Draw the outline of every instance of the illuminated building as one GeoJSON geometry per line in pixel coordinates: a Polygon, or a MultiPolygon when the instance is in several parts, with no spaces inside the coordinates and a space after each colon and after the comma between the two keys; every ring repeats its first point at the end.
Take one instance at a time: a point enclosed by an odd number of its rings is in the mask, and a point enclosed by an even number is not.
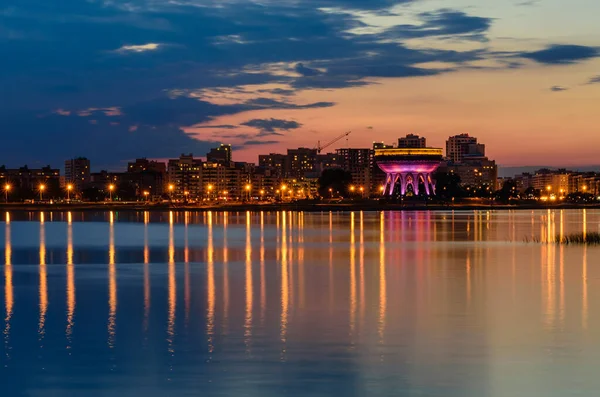
{"type": "Polygon", "coordinates": [[[173,196],[179,198],[183,198],[187,195],[191,198],[196,198],[200,196],[202,191],[201,181],[202,173],[202,161],[199,159],[195,159],[192,154],[182,154],[179,159],[172,159],[168,161],[167,171],[168,173],[168,183],[174,186],[173,196]]]}
{"type": "Polygon", "coordinates": [[[477,143],[477,138],[469,136],[468,134],[461,134],[459,135],[449,137],[446,143],[446,157],[450,162],[457,163],[463,162],[464,158],[468,156],[472,156],[485,157],[485,145],[477,143]]]}
{"type": "Polygon", "coordinates": [[[409,134],[404,137],[398,139],[398,148],[426,148],[426,137],[422,137],[413,134],[409,134]]]}
{"type": "Polygon", "coordinates": [[[442,149],[434,148],[396,148],[392,149],[375,149],[374,158],[377,165],[386,175],[383,194],[391,196],[398,193],[396,186],[399,185],[400,195],[419,195],[419,186],[423,185],[426,196],[435,194],[435,186],[432,175],[439,166],[442,160],[442,149]]]}
{"type": "Polygon", "coordinates": [[[213,148],[206,154],[207,162],[211,162],[218,163],[228,164],[232,162],[232,150],[231,145],[221,144],[218,148],[213,148]]]}
{"type": "Polygon", "coordinates": [[[361,149],[345,148],[343,149],[338,149],[336,152],[339,158],[338,160],[343,169],[352,175],[352,184],[364,188],[367,192],[371,190],[372,171],[373,163],[373,150],[369,149],[361,149]]]}
{"type": "Polygon", "coordinates": [[[79,192],[88,186],[91,180],[90,171],[90,160],[83,157],[71,159],[65,161],[65,182],[74,186],[75,190],[79,192]]]}

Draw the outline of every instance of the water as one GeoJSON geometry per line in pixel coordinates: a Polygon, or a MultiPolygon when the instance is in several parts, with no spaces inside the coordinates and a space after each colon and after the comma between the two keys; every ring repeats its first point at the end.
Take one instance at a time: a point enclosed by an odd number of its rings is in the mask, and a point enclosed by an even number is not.
{"type": "Polygon", "coordinates": [[[562,233],[599,231],[600,211],[570,211],[282,213],[11,213],[0,227],[0,243],[4,241],[3,290],[0,299],[4,312],[0,377],[3,396],[374,396],[596,396],[600,386],[597,370],[600,363],[600,248],[525,242],[533,237],[544,241],[562,233]]]}

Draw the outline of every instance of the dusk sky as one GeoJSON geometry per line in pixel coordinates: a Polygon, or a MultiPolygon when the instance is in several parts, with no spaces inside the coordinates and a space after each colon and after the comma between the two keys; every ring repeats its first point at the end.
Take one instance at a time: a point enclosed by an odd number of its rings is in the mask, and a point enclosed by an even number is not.
{"type": "MultiPolygon", "coordinates": [[[[4,0],[0,9],[0,93],[3,101],[0,110],[0,163],[10,167],[50,165],[61,168],[65,159],[83,155],[91,159],[93,168],[118,169],[135,157],[170,158],[186,152],[200,156],[217,143],[232,143],[235,161],[257,161],[257,153],[284,152],[287,147],[313,147],[351,129],[349,147],[370,147],[374,140],[392,143],[409,132],[425,136],[430,146],[443,147],[447,136],[467,132],[487,145],[487,154],[502,166],[543,165],[574,167],[599,163],[600,137],[600,2],[596,0],[223,0],[4,0]]],[[[343,139],[333,148],[347,145],[343,139]]]]}

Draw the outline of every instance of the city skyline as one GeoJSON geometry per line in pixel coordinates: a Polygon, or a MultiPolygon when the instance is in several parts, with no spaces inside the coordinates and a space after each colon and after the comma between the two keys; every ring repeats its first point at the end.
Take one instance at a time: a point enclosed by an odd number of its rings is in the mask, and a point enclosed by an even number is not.
{"type": "Polygon", "coordinates": [[[391,142],[410,132],[427,137],[430,146],[441,147],[448,136],[469,133],[487,144],[489,155],[502,166],[548,166],[577,168],[597,164],[600,116],[594,109],[600,98],[600,27],[595,21],[600,5],[584,0],[572,1],[567,9],[560,0],[485,2],[470,0],[373,0],[332,0],[261,2],[192,0],[166,4],[148,0],[128,2],[84,2],[69,0],[53,6],[39,0],[10,0],[1,15],[0,49],[10,57],[0,65],[1,94],[7,100],[0,111],[0,128],[4,140],[0,154],[0,164],[60,164],[65,159],[83,155],[102,168],[115,169],[138,157],[165,159],[184,153],[204,153],[219,142],[233,143],[237,161],[255,161],[259,153],[282,152],[291,147],[313,147],[351,129],[348,147],[370,147],[373,140],[391,142]]]}

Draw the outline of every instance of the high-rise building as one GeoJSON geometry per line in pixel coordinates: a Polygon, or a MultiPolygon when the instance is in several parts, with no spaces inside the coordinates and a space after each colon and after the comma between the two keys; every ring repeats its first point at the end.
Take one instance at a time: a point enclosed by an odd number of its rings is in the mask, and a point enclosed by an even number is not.
{"type": "Polygon", "coordinates": [[[201,197],[202,193],[202,173],[203,165],[201,159],[195,159],[192,154],[183,154],[177,159],[172,159],[168,161],[167,171],[168,175],[168,184],[174,187],[172,192],[166,190],[176,198],[182,198],[197,199],[201,197]]]}
{"type": "Polygon", "coordinates": [[[80,192],[89,185],[90,181],[90,160],[83,157],[71,159],[65,161],[65,183],[73,185],[76,191],[80,192]]]}
{"type": "Polygon", "coordinates": [[[232,150],[231,145],[225,144],[221,144],[218,148],[213,148],[206,154],[207,162],[222,163],[230,163],[232,160],[232,150]]]}
{"type": "Polygon", "coordinates": [[[393,148],[393,145],[389,145],[383,142],[373,142],[373,150],[382,149],[389,149],[393,148]]]}
{"type": "Polygon", "coordinates": [[[259,155],[259,167],[271,170],[271,172],[281,177],[285,177],[286,158],[287,156],[285,154],[271,153],[267,155],[259,155]]]}
{"type": "Polygon", "coordinates": [[[469,136],[468,134],[459,134],[461,135],[450,136],[446,142],[446,157],[450,162],[459,163],[463,162],[464,158],[469,156],[484,157],[485,155],[485,145],[477,143],[477,138],[469,136]]]}
{"type": "Polygon", "coordinates": [[[426,137],[422,137],[413,134],[409,134],[404,137],[398,138],[398,148],[423,148],[427,147],[426,144],[426,137]]]}
{"type": "Polygon", "coordinates": [[[487,189],[493,192],[497,190],[498,186],[498,168],[495,162],[484,157],[473,158],[466,158],[460,163],[448,162],[447,167],[448,172],[458,175],[460,178],[462,186],[477,189],[487,189]]]}
{"type": "Polygon", "coordinates": [[[133,162],[128,163],[127,173],[129,182],[135,187],[138,197],[143,197],[146,191],[153,196],[161,196],[165,191],[166,165],[162,162],[152,161],[145,158],[137,159],[133,162]]]}
{"type": "Polygon", "coordinates": [[[362,188],[364,192],[371,192],[371,187],[373,160],[373,150],[366,148],[345,148],[343,149],[339,149],[335,152],[339,156],[339,161],[343,169],[349,172],[352,176],[352,183],[358,188],[362,188]]]}
{"type": "Polygon", "coordinates": [[[286,170],[285,174],[286,178],[301,179],[305,177],[307,173],[315,173],[317,166],[317,159],[318,153],[317,149],[301,148],[296,149],[288,149],[286,160],[286,170]]]}

